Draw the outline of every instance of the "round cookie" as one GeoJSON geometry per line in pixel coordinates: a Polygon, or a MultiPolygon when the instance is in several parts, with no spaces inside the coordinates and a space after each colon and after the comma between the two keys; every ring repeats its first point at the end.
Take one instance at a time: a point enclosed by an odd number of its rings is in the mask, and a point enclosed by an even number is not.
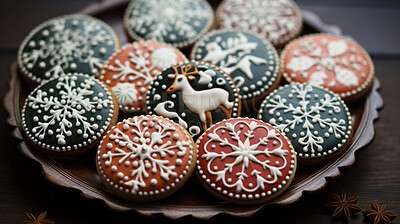
{"type": "Polygon", "coordinates": [[[296,82],[307,83],[327,88],[338,94],[347,102],[351,102],[357,100],[370,90],[372,86],[374,77],[374,66],[369,56],[364,49],[357,44],[344,38],[327,34],[312,34],[296,39],[286,46],[281,55],[281,65],[285,79],[289,82],[296,82]]]}
{"type": "Polygon", "coordinates": [[[291,141],[297,153],[300,163],[307,164],[325,162],[341,154],[351,142],[352,130],[352,121],[350,113],[347,107],[341,98],[337,95],[321,87],[318,87],[307,84],[294,83],[294,84],[284,86],[276,90],[266,97],[262,104],[258,114],[259,119],[271,124],[287,136],[291,141]]]}
{"type": "Polygon", "coordinates": [[[22,112],[22,125],[25,133],[29,141],[38,149],[46,153],[59,156],[71,156],[81,154],[91,149],[96,146],[105,132],[116,123],[118,115],[118,103],[112,91],[98,80],[83,74],[66,74],[56,78],[51,79],[41,84],[30,93],[26,99],[22,112]]]}
{"type": "Polygon", "coordinates": [[[195,45],[191,54],[191,59],[206,61],[218,66],[232,77],[243,101],[248,103],[261,100],[279,84],[281,76],[280,75],[279,57],[275,49],[272,44],[258,36],[242,31],[218,30],[210,33],[203,37],[195,45]]]}
{"type": "Polygon", "coordinates": [[[218,8],[216,14],[218,27],[224,29],[236,29],[244,31],[251,31],[259,34],[271,42],[274,46],[278,48],[282,47],[291,40],[298,36],[301,32],[302,28],[302,16],[298,7],[294,1],[290,0],[224,0],[218,8]]]}
{"type": "Polygon", "coordinates": [[[97,19],[86,15],[74,14],[53,18],[39,25],[30,32],[21,45],[18,52],[18,64],[24,78],[33,85],[49,79],[68,73],[79,73],[88,74],[94,77],[99,73],[100,69],[108,59],[119,47],[119,41],[115,33],[108,25],[97,19]]]}
{"type": "Polygon", "coordinates": [[[250,204],[263,203],[276,197],[287,189],[294,177],[297,165],[296,160],[296,154],[290,141],[276,129],[270,125],[258,120],[246,118],[235,118],[222,121],[209,128],[197,141],[198,158],[197,163],[197,174],[203,185],[213,194],[218,197],[235,203],[244,204],[250,204]]]}
{"type": "Polygon", "coordinates": [[[196,153],[193,140],[185,129],[168,119],[160,117],[147,115],[149,116],[140,116],[127,119],[119,123],[107,133],[104,137],[98,149],[96,160],[98,173],[106,187],[116,194],[125,199],[137,201],[152,201],[164,198],[171,194],[180,188],[190,176],[195,167],[196,153]]]}
{"type": "Polygon", "coordinates": [[[204,0],[136,0],[131,2],[125,12],[124,19],[124,27],[130,37],[135,40],[149,40],[171,44],[173,47],[184,48],[190,46],[199,38],[212,28],[214,20],[213,10],[210,5],[204,0]]]}
{"type": "Polygon", "coordinates": [[[120,110],[126,114],[130,114],[139,113],[143,111],[148,88],[153,78],[166,68],[178,63],[188,61],[185,55],[175,48],[166,44],[154,42],[135,42],[127,45],[125,47],[113,55],[103,68],[100,73],[99,79],[109,85],[116,95],[120,106],[120,110]]]}
{"type": "Polygon", "coordinates": [[[240,103],[238,91],[230,77],[218,67],[205,62],[191,61],[174,65],[164,71],[156,77],[150,85],[147,95],[146,101],[148,114],[154,114],[170,118],[181,125],[188,130],[194,140],[212,124],[221,120],[240,116],[240,103]]]}

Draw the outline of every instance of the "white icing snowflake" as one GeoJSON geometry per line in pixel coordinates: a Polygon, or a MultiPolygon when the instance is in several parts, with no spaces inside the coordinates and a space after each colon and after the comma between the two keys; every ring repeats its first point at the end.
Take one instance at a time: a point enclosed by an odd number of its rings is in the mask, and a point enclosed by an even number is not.
{"type": "Polygon", "coordinates": [[[222,27],[227,28],[238,28],[242,30],[249,30],[266,36],[271,42],[278,43],[284,39],[288,39],[287,35],[289,34],[294,35],[296,30],[300,28],[297,25],[299,17],[295,7],[292,1],[288,0],[230,0],[225,5],[224,12],[222,19],[222,27]]]}
{"type": "Polygon", "coordinates": [[[243,121],[239,121],[233,124],[228,122],[223,126],[215,128],[212,133],[207,135],[209,139],[204,146],[204,154],[200,157],[207,160],[207,172],[216,177],[216,181],[222,181],[223,185],[229,188],[236,188],[236,192],[239,193],[242,191],[249,192],[254,192],[261,188],[265,188],[264,184],[273,184],[278,181],[278,177],[282,177],[282,170],[289,166],[286,157],[290,151],[283,149],[283,142],[279,137],[280,133],[275,132],[275,129],[269,129],[265,126],[260,126],[254,120],[249,124],[243,121]],[[244,171],[252,169],[250,175],[256,178],[255,184],[245,186],[244,181],[250,176],[244,171]],[[218,144],[222,147],[231,147],[229,151],[214,152],[208,150],[214,148],[213,144],[218,144]],[[256,139],[254,134],[257,129],[265,129],[267,133],[266,137],[256,139]],[[224,168],[221,170],[213,168],[213,160],[224,161],[224,168]],[[278,157],[284,162],[278,165],[276,164],[270,164],[270,160],[265,158],[278,157]],[[269,170],[269,175],[267,176],[259,170],[251,168],[254,166],[260,166],[265,170],[269,170]],[[228,132],[231,139],[221,138],[217,133],[221,133],[228,132]],[[270,150],[267,146],[269,141],[275,142],[276,148],[270,150]],[[249,131],[242,133],[243,126],[247,126],[249,131]],[[232,174],[233,170],[237,170],[237,174],[232,174]],[[238,177],[233,179],[227,176],[234,176],[238,177]],[[239,166],[240,169],[234,168],[239,166]]]}
{"type": "MultiPolygon", "coordinates": [[[[96,134],[96,130],[100,128],[97,123],[92,121],[85,114],[90,111],[95,111],[109,106],[113,102],[107,98],[103,100],[104,94],[100,93],[96,94],[91,88],[96,84],[95,80],[86,77],[83,82],[78,86],[76,81],[79,77],[75,76],[61,76],[58,80],[58,82],[54,88],[50,88],[48,92],[38,89],[36,94],[28,96],[28,106],[34,110],[47,112],[50,115],[37,116],[33,117],[34,126],[32,130],[33,135],[40,140],[46,139],[46,136],[56,135],[57,143],[62,146],[68,143],[66,139],[73,134],[70,129],[77,128],[76,134],[81,135],[86,139],[96,134]],[[52,96],[54,91],[60,94],[60,98],[52,96]],[[50,127],[55,125],[58,127],[54,130],[50,127]]],[[[97,119],[102,119],[99,114],[97,119]]]]}
{"type": "Polygon", "coordinates": [[[135,6],[129,15],[128,22],[129,27],[135,31],[139,36],[143,35],[143,39],[148,40],[152,40],[160,42],[175,42],[180,37],[184,37],[184,39],[191,39],[196,37],[204,28],[201,28],[203,22],[212,20],[213,16],[209,9],[204,6],[204,2],[199,0],[194,1],[182,0],[138,0],[134,2],[135,6]],[[165,41],[169,39],[170,41],[165,41]]]}
{"type": "Polygon", "coordinates": [[[57,77],[66,73],[66,70],[73,71],[78,69],[78,66],[75,62],[83,63],[89,65],[92,73],[97,73],[99,69],[103,66],[104,61],[101,57],[107,53],[106,48],[100,48],[100,57],[98,57],[93,47],[99,45],[99,43],[111,46],[115,45],[112,35],[105,31],[97,21],[79,18],[60,18],[55,20],[46,27],[50,28],[42,30],[42,34],[46,41],[42,40],[36,42],[32,39],[27,45],[34,48],[31,51],[22,53],[21,58],[23,65],[30,70],[37,63],[39,63],[39,67],[43,69],[48,66],[46,63],[50,63],[50,69],[44,73],[44,78],[48,79],[53,77],[57,77]],[[67,21],[71,21],[73,30],[65,25],[67,21]],[[75,28],[81,26],[83,28],[75,28]]]}
{"type": "Polygon", "coordinates": [[[322,39],[320,43],[316,43],[314,38],[309,38],[300,42],[301,53],[298,51],[291,52],[293,55],[286,67],[287,68],[286,75],[293,78],[297,75],[291,72],[297,72],[305,79],[309,80],[309,84],[320,86],[332,87],[336,85],[336,81],[347,87],[354,86],[358,86],[360,82],[356,72],[361,71],[361,68],[367,65],[366,61],[357,56],[357,52],[349,48],[345,40],[328,41],[327,39],[322,39]],[[326,85],[323,85],[329,77],[328,73],[334,73],[334,79],[326,85]]]}
{"type": "MultiPolygon", "coordinates": [[[[108,137],[116,144],[108,143],[107,147],[110,151],[100,157],[105,161],[105,166],[110,166],[113,159],[118,159],[118,164],[122,164],[129,160],[136,160],[132,162],[133,170],[124,178],[123,174],[120,179],[125,186],[132,187],[131,193],[136,194],[140,191],[139,187],[144,188],[146,187],[145,179],[151,175],[147,172],[150,171],[154,174],[159,172],[161,178],[165,181],[169,181],[171,177],[176,178],[177,176],[175,163],[166,159],[161,159],[168,155],[172,156],[176,153],[178,157],[182,157],[186,155],[187,150],[191,150],[191,145],[189,141],[178,141],[173,143],[163,139],[174,135],[176,128],[172,126],[169,122],[164,122],[160,119],[154,118],[151,120],[147,117],[142,117],[139,121],[138,117],[133,117],[132,122],[129,120],[125,120],[123,126],[123,131],[118,128],[113,129],[112,134],[108,137]],[[155,126],[156,132],[151,133],[147,130],[155,126]],[[131,133],[136,137],[130,137],[131,133]],[[130,135],[125,134],[128,130],[130,135]],[[112,145],[116,145],[115,149],[112,145]]],[[[182,161],[178,159],[177,166],[182,161]]]]}
{"type": "Polygon", "coordinates": [[[167,48],[159,48],[152,53],[151,58],[152,64],[161,69],[167,68],[168,67],[177,63],[177,57],[179,57],[175,54],[174,50],[167,48]]]}
{"type": "MultiPolygon", "coordinates": [[[[269,115],[277,115],[279,120],[272,118],[269,119],[269,123],[273,125],[283,133],[293,130],[297,126],[301,126],[303,130],[302,134],[301,132],[293,135],[300,135],[297,141],[303,148],[303,152],[313,155],[319,153],[324,150],[323,145],[325,141],[323,137],[328,138],[333,134],[337,140],[346,135],[349,130],[347,126],[351,121],[347,122],[343,119],[332,118],[332,116],[322,117],[320,113],[328,111],[331,116],[334,113],[339,114],[342,110],[342,104],[340,98],[336,96],[332,97],[328,94],[324,94],[323,98],[311,105],[309,98],[313,91],[314,86],[308,85],[290,85],[291,91],[288,97],[291,98],[295,98],[299,100],[298,105],[293,105],[279,95],[276,95],[270,98],[263,108],[266,108],[269,115]],[[327,129],[327,133],[318,133],[313,127],[317,125],[323,129],[327,129]],[[291,114],[291,119],[286,119],[282,116],[281,112],[285,114],[291,114]]],[[[295,138],[291,140],[295,142],[295,138]]]]}
{"type": "Polygon", "coordinates": [[[135,84],[133,83],[118,83],[116,86],[112,87],[112,89],[115,94],[117,98],[119,103],[123,106],[130,105],[135,102],[137,102],[137,96],[138,92],[135,87],[135,84]]]}

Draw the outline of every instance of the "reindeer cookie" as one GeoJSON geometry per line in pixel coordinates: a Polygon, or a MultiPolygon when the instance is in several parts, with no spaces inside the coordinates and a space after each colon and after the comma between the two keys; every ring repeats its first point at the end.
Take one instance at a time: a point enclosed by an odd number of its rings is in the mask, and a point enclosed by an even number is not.
{"type": "Polygon", "coordinates": [[[176,64],[180,62],[188,61],[185,55],[175,48],[166,44],[155,42],[136,42],[126,45],[125,47],[113,55],[101,71],[99,79],[109,85],[115,93],[119,103],[120,109],[125,115],[142,112],[144,108],[147,90],[153,78],[159,74],[164,69],[168,67],[172,64],[176,64]]]}
{"type": "Polygon", "coordinates": [[[232,31],[227,30],[223,31],[215,31],[208,34],[196,43],[191,54],[191,58],[197,60],[201,60],[209,62],[218,66],[232,77],[243,101],[249,103],[252,101],[260,101],[279,84],[281,78],[280,73],[279,58],[275,49],[271,43],[253,34],[241,31],[232,31]]]}
{"type": "Polygon", "coordinates": [[[81,73],[90,75],[94,77],[99,73],[100,69],[112,54],[117,51],[120,46],[119,40],[114,31],[108,25],[97,19],[86,15],[74,14],[54,18],[39,25],[29,33],[21,45],[18,52],[18,64],[24,78],[31,84],[38,84],[44,80],[48,80],[68,73],[81,73]]]}
{"type": "Polygon", "coordinates": [[[308,83],[313,85],[322,86],[338,94],[347,102],[351,102],[355,101],[364,95],[371,89],[374,78],[374,66],[367,52],[360,46],[354,42],[341,37],[328,34],[312,34],[297,39],[288,44],[282,52],[281,57],[282,73],[287,82],[293,82],[308,83]]]}
{"type": "Polygon", "coordinates": [[[211,193],[220,198],[231,201],[235,203],[248,204],[262,203],[276,197],[284,191],[290,184],[294,177],[296,169],[296,154],[290,141],[280,132],[268,124],[258,120],[245,118],[237,118],[222,121],[209,128],[197,141],[198,158],[197,163],[197,174],[202,183],[211,193]]]}
{"type": "Polygon", "coordinates": [[[168,119],[156,116],[138,116],[124,120],[112,128],[104,137],[98,149],[96,160],[98,173],[106,187],[116,194],[125,199],[137,201],[152,201],[161,199],[171,194],[180,188],[191,175],[195,167],[196,156],[196,152],[193,141],[188,132],[179,125],[168,119]]]}
{"type": "Polygon", "coordinates": [[[156,77],[150,85],[147,95],[146,101],[148,114],[154,114],[169,118],[178,123],[188,130],[192,137],[196,140],[201,133],[214,123],[225,119],[234,118],[240,116],[240,103],[238,91],[232,79],[218,67],[204,62],[190,61],[190,62],[173,65],[156,77]]]}

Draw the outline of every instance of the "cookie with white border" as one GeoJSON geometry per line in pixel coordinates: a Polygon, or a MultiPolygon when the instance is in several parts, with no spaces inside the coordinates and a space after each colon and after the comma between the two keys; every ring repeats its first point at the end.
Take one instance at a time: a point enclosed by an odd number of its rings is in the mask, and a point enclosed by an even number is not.
{"type": "Polygon", "coordinates": [[[281,63],[285,79],[289,82],[294,82],[307,83],[325,87],[338,94],[347,102],[353,102],[366,94],[371,89],[374,78],[374,66],[367,52],[360,46],[354,42],[347,39],[329,34],[313,34],[304,36],[293,41],[285,47],[281,55],[281,63]]]}
{"type": "Polygon", "coordinates": [[[244,102],[251,102],[263,100],[267,94],[273,90],[280,83],[280,63],[278,55],[272,44],[261,37],[247,32],[228,30],[220,30],[209,33],[198,41],[193,48],[191,54],[191,59],[206,61],[218,66],[232,77],[241,97],[244,102]]]}
{"type": "Polygon", "coordinates": [[[203,185],[214,195],[225,200],[240,204],[250,204],[263,203],[276,197],[285,191],[294,178],[297,164],[296,159],[296,154],[290,141],[276,129],[270,125],[258,120],[246,118],[235,118],[222,121],[209,128],[197,141],[198,158],[197,163],[197,174],[203,185]]]}
{"type": "Polygon", "coordinates": [[[137,201],[152,201],[161,199],[168,196],[180,188],[191,175],[195,167],[196,153],[193,140],[185,129],[168,119],[156,116],[148,116],[138,116],[124,120],[111,129],[103,139],[98,149],[96,160],[97,169],[100,177],[107,188],[117,195],[125,199],[137,201]]]}
{"type": "Polygon", "coordinates": [[[156,77],[150,85],[147,95],[146,103],[148,115],[154,114],[169,118],[178,123],[188,130],[195,141],[209,126],[224,119],[238,117],[241,111],[239,94],[231,77],[218,67],[205,62],[195,61],[190,62],[173,65],[162,72],[156,77]]]}
{"type": "Polygon", "coordinates": [[[124,27],[130,37],[135,40],[148,40],[170,44],[175,47],[182,48],[190,46],[199,38],[212,28],[214,17],[213,10],[206,0],[135,0],[130,3],[125,12],[124,19],[124,27]]]}
{"type": "Polygon", "coordinates": [[[244,31],[251,31],[259,34],[271,42],[274,46],[278,48],[282,47],[291,40],[300,35],[302,28],[302,16],[298,7],[294,1],[290,0],[224,0],[218,8],[216,13],[217,21],[217,26],[222,29],[236,29],[244,31]]]}
{"type": "Polygon", "coordinates": [[[18,54],[18,64],[23,76],[29,83],[34,84],[69,73],[81,73],[90,75],[94,77],[99,73],[100,69],[113,53],[117,51],[120,45],[117,37],[114,31],[105,23],[95,18],[85,15],[77,14],[73,14],[54,18],[42,23],[32,30],[24,40],[19,49],[18,54]]]}
{"type": "Polygon", "coordinates": [[[258,114],[259,119],[271,124],[287,136],[291,141],[296,151],[301,164],[308,164],[325,162],[338,156],[344,151],[351,142],[352,132],[352,120],[351,115],[345,103],[339,96],[324,88],[305,84],[296,83],[279,88],[266,97],[262,104],[258,114]]]}
{"type": "Polygon", "coordinates": [[[81,74],[66,74],[56,78],[51,79],[43,83],[33,90],[26,98],[22,112],[22,126],[28,139],[35,147],[44,152],[52,155],[63,156],[72,156],[81,154],[97,146],[105,132],[116,123],[118,115],[118,103],[115,96],[109,88],[94,78],[81,74]]]}
{"type": "Polygon", "coordinates": [[[155,42],[136,42],[124,46],[121,50],[114,54],[102,69],[100,73],[99,79],[111,87],[117,97],[121,111],[125,114],[133,114],[143,112],[147,91],[150,84],[154,77],[158,75],[164,69],[180,62],[186,62],[187,60],[186,56],[177,49],[169,45],[155,42]]]}

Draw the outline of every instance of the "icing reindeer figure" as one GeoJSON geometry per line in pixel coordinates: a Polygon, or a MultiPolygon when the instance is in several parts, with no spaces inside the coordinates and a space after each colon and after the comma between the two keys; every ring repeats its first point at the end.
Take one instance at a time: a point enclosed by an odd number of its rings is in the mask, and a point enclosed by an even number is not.
{"type": "Polygon", "coordinates": [[[172,66],[172,67],[176,74],[168,74],[167,78],[174,79],[173,84],[167,89],[167,93],[171,94],[177,91],[181,91],[184,104],[189,110],[198,115],[198,116],[202,123],[203,130],[205,131],[207,128],[207,120],[210,126],[212,123],[212,116],[211,111],[215,110],[219,108],[225,115],[227,119],[231,118],[232,108],[233,110],[234,103],[229,101],[229,92],[223,89],[219,88],[215,88],[203,90],[198,91],[193,88],[189,82],[195,80],[195,75],[199,75],[199,72],[195,63],[193,72],[189,72],[192,66],[189,64],[184,67],[182,65],[172,66]],[[182,72],[180,74],[178,71],[178,66],[182,72]]]}

